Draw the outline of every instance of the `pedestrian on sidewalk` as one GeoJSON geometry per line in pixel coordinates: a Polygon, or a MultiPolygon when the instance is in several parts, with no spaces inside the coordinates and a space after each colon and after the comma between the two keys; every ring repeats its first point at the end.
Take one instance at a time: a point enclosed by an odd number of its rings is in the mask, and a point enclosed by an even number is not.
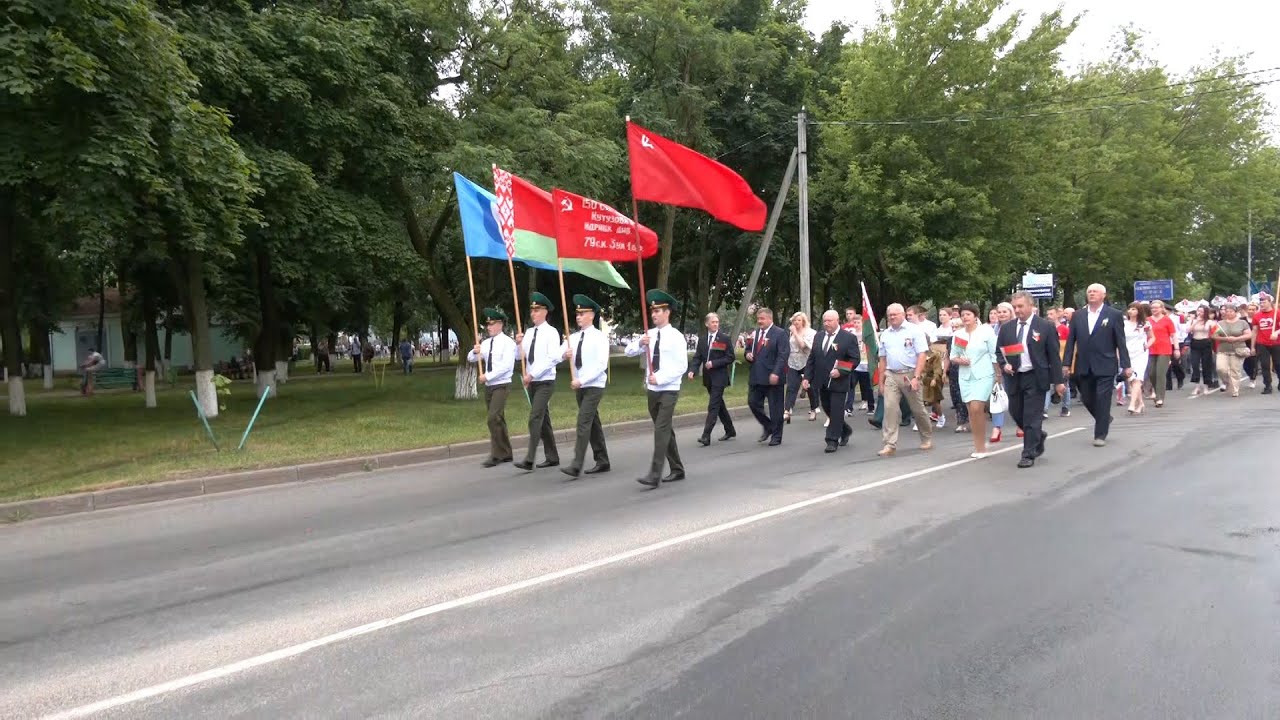
{"type": "Polygon", "coordinates": [[[487,424],[490,436],[490,453],[481,466],[490,467],[513,461],[513,451],[505,418],[505,408],[513,375],[517,350],[515,342],[504,333],[507,316],[500,308],[485,308],[483,312],[487,337],[485,341],[476,344],[467,356],[468,362],[475,363],[484,358],[484,372],[477,378],[485,387],[485,399],[487,411],[487,424]]]}
{"type": "Polygon", "coordinates": [[[673,425],[673,418],[683,378],[688,371],[687,341],[683,333],[670,325],[670,316],[676,300],[663,290],[654,289],[645,294],[653,326],[649,331],[627,345],[625,353],[628,357],[645,356],[645,383],[649,413],[654,425],[654,448],[649,472],[636,481],[655,489],[662,482],[673,482],[685,479],[685,470],[678,451],[673,425]],[[671,469],[666,477],[661,476],[664,463],[671,469]]]}
{"type": "Polygon", "coordinates": [[[554,304],[541,292],[532,292],[530,298],[530,331],[515,336],[526,364],[523,381],[530,394],[531,405],[529,419],[529,444],[526,457],[514,466],[527,472],[534,469],[538,444],[542,444],[546,459],[535,467],[542,468],[559,466],[559,456],[550,416],[549,405],[555,389],[556,367],[561,358],[561,337],[558,331],[546,321],[548,314],[555,309],[554,304]]]}

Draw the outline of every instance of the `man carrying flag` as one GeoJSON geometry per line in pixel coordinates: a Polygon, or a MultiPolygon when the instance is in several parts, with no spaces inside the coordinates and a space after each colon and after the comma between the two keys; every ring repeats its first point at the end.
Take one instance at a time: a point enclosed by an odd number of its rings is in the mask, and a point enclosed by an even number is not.
{"type": "Polygon", "coordinates": [[[530,299],[530,327],[526,333],[516,335],[516,340],[526,364],[523,381],[530,394],[529,435],[529,445],[526,458],[514,465],[527,472],[533,470],[539,441],[543,444],[546,461],[536,464],[537,468],[545,468],[559,465],[559,457],[548,405],[555,390],[556,366],[563,356],[561,350],[561,337],[558,331],[546,321],[548,314],[555,309],[554,304],[541,292],[532,292],[530,299]]]}
{"type": "Polygon", "coordinates": [[[631,342],[624,351],[629,358],[646,354],[646,379],[649,413],[654,423],[654,449],[649,473],[638,479],[639,483],[655,489],[662,482],[673,482],[685,479],[684,467],[678,451],[672,421],[683,377],[688,369],[687,341],[684,334],[670,325],[670,316],[676,299],[662,290],[654,289],[645,294],[653,327],[638,339],[631,342]],[[662,478],[663,460],[670,466],[671,474],[662,478]]]}
{"type": "Polygon", "coordinates": [[[505,419],[505,407],[508,397],[517,353],[516,344],[504,332],[506,313],[497,308],[485,308],[483,312],[488,338],[483,342],[477,343],[467,355],[468,363],[475,363],[483,358],[485,371],[478,379],[485,387],[485,399],[488,415],[487,422],[491,443],[491,454],[482,464],[485,468],[512,461],[513,451],[505,419]]]}
{"type": "Polygon", "coordinates": [[[846,395],[849,391],[852,374],[860,359],[857,339],[849,332],[841,328],[839,314],[834,310],[827,310],[823,316],[823,328],[825,332],[816,337],[804,373],[803,387],[811,392],[818,388],[821,404],[829,419],[826,431],[826,453],[834,453],[838,446],[846,446],[853,431],[844,413],[846,395]]]}
{"type": "Polygon", "coordinates": [[[595,466],[585,471],[588,475],[606,472],[611,468],[598,410],[606,384],[609,359],[609,340],[599,328],[601,306],[585,294],[575,294],[573,300],[576,310],[576,320],[579,330],[569,336],[568,341],[562,348],[562,359],[573,364],[575,377],[572,383],[579,409],[577,421],[574,459],[568,467],[561,468],[561,472],[575,478],[582,474],[588,444],[591,445],[595,466]]]}

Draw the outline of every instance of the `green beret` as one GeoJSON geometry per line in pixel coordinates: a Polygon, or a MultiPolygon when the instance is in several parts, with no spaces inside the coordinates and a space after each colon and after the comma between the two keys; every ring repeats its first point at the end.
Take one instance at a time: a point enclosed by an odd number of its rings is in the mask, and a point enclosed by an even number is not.
{"type": "Polygon", "coordinates": [[[539,292],[532,292],[530,298],[530,305],[531,309],[541,308],[545,309],[549,312],[554,312],[556,307],[552,301],[546,296],[539,292]]]}
{"type": "Polygon", "coordinates": [[[646,294],[646,302],[650,309],[659,308],[665,308],[674,309],[676,305],[676,299],[671,295],[665,291],[658,289],[651,289],[646,294]]]}
{"type": "Polygon", "coordinates": [[[493,307],[489,307],[482,309],[483,316],[486,321],[501,321],[506,322],[509,318],[502,309],[493,307]]]}

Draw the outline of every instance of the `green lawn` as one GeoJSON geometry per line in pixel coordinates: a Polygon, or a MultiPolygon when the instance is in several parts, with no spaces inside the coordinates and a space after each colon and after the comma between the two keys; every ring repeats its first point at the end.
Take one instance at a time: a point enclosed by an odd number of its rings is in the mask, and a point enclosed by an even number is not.
{"type": "MultiPolygon", "coordinates": [[[[487,438],[483,403],[452,400],[454,372],[436,370],[405,376],[388,369],[384,386],[376,389],[371,375],[355,376],[347,371],[320,378],[300,379],[283,386],[280,397],[269,399],[244,451],[233,450],[257,402],[250,382],[235,382],[225,411],[212,424],[224,451],[215,453],[204,432],[188,394],[191,379],[182,378],[177,388],[160,391],[157,409],[145,410],[141,393],[102,393],[89,398],[32,392],[28,396],[28,417],[0,416],[0,501],[30,499],[89,489],[144,483],[180,477],[372,454],[487,438]]],[[[610,385],[600,413],[604,423],[648,417],[639,370],[632,359],[614,357],[610,385]]],[[[565,372],[560,372],[560,387],[553,401],[553,422],[557,428],[571,427],[577,412],[565,372]]],[[[506,414],[513,435],[525,432],[528,406],[522,392],[512,392],[506,414]]],[[[699,381],[686,382],[679,412],[705,410],[706,394],[699,381]]],[[[746,385],[741,381],[725,395],[734,405],[745,403],[746,385]]],[[[39,383],[28,381],[32,391],[39,383]]]]}

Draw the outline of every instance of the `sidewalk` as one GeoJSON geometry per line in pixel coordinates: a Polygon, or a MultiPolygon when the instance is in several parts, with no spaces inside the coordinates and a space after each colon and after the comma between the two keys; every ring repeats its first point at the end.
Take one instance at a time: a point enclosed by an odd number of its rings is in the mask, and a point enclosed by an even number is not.
{"type": "MultiPolygon", "coordinates": [[[[488,453],[488,439],[455,444],[342,459],[138,485],[16,502],[0,504],[0,523],[11,523],[56,516],[289,483],[330,479],[347,475],[469,457],[480,458],[488,453]]],[[[651,430],[653,424],[648,420],[635,420],[604,426],[607,437],[638,435],[651,430]]],[[[677,428],[698,427],[705,419],[705,411],[675,416],[673,424],[677,428]]],[[[728,409],[735,421],[751,419],[751,414],[745,405],[728,409]]],[[[556,430],[555,436],[559,443],[573,443],[575,430],[556,430]]],[[[519,448],[529,440],[527,434],[512,437],[512,445],[519,448]]]]}

